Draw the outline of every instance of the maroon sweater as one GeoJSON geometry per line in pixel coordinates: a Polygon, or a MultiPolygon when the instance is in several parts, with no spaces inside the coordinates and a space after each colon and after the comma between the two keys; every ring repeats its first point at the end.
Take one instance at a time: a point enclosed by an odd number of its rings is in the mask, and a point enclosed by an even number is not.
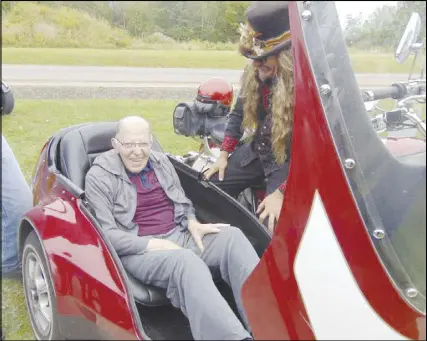
{"type": "Polygon", "coordinates": [[[139,236],[154,235],[166,233],[170,231],[175,227],[174,216],[174,206],[159,183],[156,175],[150,164],[149,164],[138,174],[129,174],[129,178],[136,187],[137,195],[137,206],[133,222],[139,225],[139,236]]]}

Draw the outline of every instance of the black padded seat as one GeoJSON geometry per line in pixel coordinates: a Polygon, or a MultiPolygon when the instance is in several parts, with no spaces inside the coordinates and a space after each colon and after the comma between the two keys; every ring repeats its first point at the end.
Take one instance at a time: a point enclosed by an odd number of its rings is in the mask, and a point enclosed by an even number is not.
{"type": "MultiPolygon", "coordinates": [[[[61,173],[69,179],[80,188],[84,191],[85,179],[86,174],[97,156],[102,153],[112,149],[111,139],[115,136],[117,122],[100,122],[98,123],[90,123],[82,126],[78,126],[65,134],[60,141],[59,149],[61,173]]],[[[153,150],[163,152],[158,142],[154,137],[153,150]]]]}
{"type": "MultiPolygon", "coordinates": [[[[97,156],[102,153],[112,149],[111,140],[115,134],[117,122],[102,122],[98,123],[90,123],[86,125],[80,125],[66,133],[62,138],[59,145],[60,165],[60,172],[81,189],[84,190],[85,176],[97,156]]],[[[135,300],[140,303],[149,306],[157,306],[169,304],[169,300],[166,296],[165,290],[154,286],[143,284],[127,272],[135,300]]],[[[162,152],[160,145],[154,138],[153,150],[162,152]]]]}
{"type": "Polygon", "coordinates": [[[170,302],[166,295],[166,290],[161,288],[146,284],[144,284],[130,274],[126,271],[128,278],[130,282],[134,297],[137,302],[145,306],[161,306],[170,304],[170,302]]]}

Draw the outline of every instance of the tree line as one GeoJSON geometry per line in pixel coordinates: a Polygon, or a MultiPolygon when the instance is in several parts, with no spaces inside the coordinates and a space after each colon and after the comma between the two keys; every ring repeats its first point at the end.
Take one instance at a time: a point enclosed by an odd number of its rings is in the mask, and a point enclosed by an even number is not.
{"type": "Polygon", "coordinates": [[[410,17],[413,12],[419,12],[422,21],[421,30],[421,39],[425,44],[426,30],[426,2],[420,1],[398,1],[396,6],[385,5],[375,10],[367,19],[363,19],[362,14],[349,15],[346,20],[344,33],[346,37],[347,45],[357,47],[361,49],[371,49],[380,48],[389,50],[396,48],[404,31],[410,17]]]}
{"type": "MultiPolygon", "coordinates": [[[[161,33],[167,40],[168,36],[176,41],[202,40],[215,43],[222,42],[237,42],[239,36],[238,29],[240,22],[244,22],[244,12],[252,1],[35,1],[52,7],[59,6],[66,6],[86,12],[97,18],[108,21],[112,26],[123,28],[135,37],[142,37],[149,36],[154,33],[161,33]]],[[[426,3],[422,1],[399,1],[397,6],[384,5],[373,12],[368,19],[363,19],[361,14],[347,16],[344,32],[348,45],[364,49],[390,49],[396,47],[412,12],[418,12],[422,18],[422,36],[425,40],[426,8],[426,3]]],[[[2,9],[7,10],[17,1],[2,1],[2,9]]]]}
{"type": "MultiPolygon", "coordinates": [[[[249,5],[251,1],[35,1],[52,7],[67,6],[79,10],[87,12],[94,17],[108,21],[112,26],[123,28],[135,37],[141,37],[148,36],[154,33],[160,33],[177,41],[200,40],[214,42],[236,42],[239,37],[238,29],[239,25],[244,19],[244,12],[249,5]]],[[[17,1],[2,1],[3,10],[9,9],[17,1]]]]}

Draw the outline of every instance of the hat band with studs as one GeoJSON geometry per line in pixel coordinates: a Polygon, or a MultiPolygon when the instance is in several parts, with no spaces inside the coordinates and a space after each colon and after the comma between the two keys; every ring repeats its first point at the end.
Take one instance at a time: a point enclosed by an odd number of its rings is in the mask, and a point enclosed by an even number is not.
{"type": "Polygon", "coordinates": [[[286,41],[290,39],[291,38],[291,34],[290,29],[279,36],[274,38],[268,39],[270,40],[265,41],[265,46],[268,47],[272,47],[278,44],[286,41]]]}
{"type": "Polygon", "coordinates": [[[270,51],[277,45],[287,41],[291,38],[291,34],[290,30],[286,31],[279,36],[264,41],[257,38],[263,34],[254,30],[248,23],[246,24],[240,24],[239,32],[242,34],[240,40],[241,44],[245,45],[245,50],[253,51],[258,56],[270,51]]]}

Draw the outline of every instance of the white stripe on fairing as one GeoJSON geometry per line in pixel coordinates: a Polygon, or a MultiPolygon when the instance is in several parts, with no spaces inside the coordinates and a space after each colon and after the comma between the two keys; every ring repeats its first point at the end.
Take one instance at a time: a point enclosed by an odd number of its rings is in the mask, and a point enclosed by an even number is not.
{"type": "Polygon", "coordinates": [[[374,311],[361,291],[347,264],[345,257],[337,240],[318,192],[316,190],[309,219],[299,247],[294,265],[294,270],[296,278],[316,339],[321,340],[369,339],[394,340],[408,340],[391,327],[374,311]]]}

